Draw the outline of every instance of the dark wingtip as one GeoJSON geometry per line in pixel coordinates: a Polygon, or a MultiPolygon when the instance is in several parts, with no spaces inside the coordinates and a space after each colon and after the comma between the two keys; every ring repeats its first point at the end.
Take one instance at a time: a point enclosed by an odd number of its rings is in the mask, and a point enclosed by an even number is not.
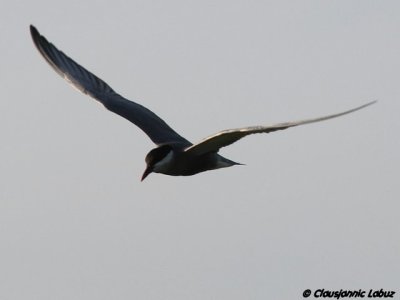
{"type": "Polygon", "coordinates": [[[46,39],[44,36],[42,36],[35,26],[31,25],[30,26],[30,31],[33,42],[35,46],[39,52],[44,58],[56,71],[56,72],[60,72],[59,71],[55,66],[53,61],[49,57],[49,50],[52,46],[46,39]]]}
{"type": "Polygon", "coordinates": [[[40,51],[40,40],[41,36],[38,30],[32,25],[30,25],[30,31],[32,39],[37,49],[40,51]]]}
{"type": "Polygon", "coordinates": [[[30,31],[32,38],[34,38],[38,36],[40,36],[40,35],[37,29],[32,25],[30,25],[30,31]]]}

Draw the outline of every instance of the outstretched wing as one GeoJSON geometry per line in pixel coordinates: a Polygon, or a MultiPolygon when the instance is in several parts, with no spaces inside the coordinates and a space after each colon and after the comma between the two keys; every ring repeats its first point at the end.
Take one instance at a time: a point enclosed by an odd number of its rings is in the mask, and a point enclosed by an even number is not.
{"type": "Polygon", "coordinates": [[[172,143],[181,143],[189,146],[191,143],[174,131],[172,128],[153,112],[141,105],[126,99],[115,92],[108,84],[81,66],[55,47],[54,45],[47,41],[45,37],[40,34],[35,27],[31,25],[30,28],[32,38],[36,47],[44,58],[57,73],[82,92],[92,97],[101,103],[109,110],[125,118],[135,124],[146,133],[155,144],[172,143]]]}
{"type": "Polygon", "coordinates": [[[229,145],[248,135],[258,133],[268,133],[293,127],[306,124],[318,122],[334,118],[348,114],[356,111],[366,107],[375,103],[377,101],[373,101],[368,103],[350,110],[343,112],[326,116],[315,118],[291,122],[281,123],[273,125],[267,126],[256,126],[233,129],[224,130],[206,138],[200,142],[189,147],[184,151],[197,155],[199,155],[211,152],[217,152],[221,148],[229,145]]]}

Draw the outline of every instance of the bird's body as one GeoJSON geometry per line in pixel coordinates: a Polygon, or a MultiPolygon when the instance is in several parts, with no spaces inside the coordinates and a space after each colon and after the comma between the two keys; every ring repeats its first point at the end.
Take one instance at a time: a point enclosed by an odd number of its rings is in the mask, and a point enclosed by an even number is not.
{"type": "Polygon", "coordinates": [[[211,152],[200,155],[196,155],[185,151],[186,147],[184,147],[180,144],[166,144],[158,147],[149,152],[149,153],[146,157],[146,163],[152,167],[152,172],[161,173],[174,176],[190,176],[202,172],[241,164],[232,161],[214,152],[211,152]],[[162,158],[159,161],[158,158],[162,158]]]}
{"type": "Polygon", "coordinates": [[[193,144],[173,130],[169,125],[154,113],[140,104],[126,99],[117,93],[105,82],[78,64],[49,42],[31,25],[30,29],[33,41],[40,53],[55,71],[82,92],[92,97],[101,103],[109,110],[127,119],[144,131],[157,146],[148,153],[145,159],[147,166],[141,180],[153,172],[176,176],[187,176],[210,170],[228,167],[241,164],[230,160],[218,154],[220,148],[227,146],[250,134],[261,133],[267,133],[292,127],[332,119],[353,112],[375,103],[374,101],[347,111],[322,117],[292,122],[281,123],[268,126],[254,126],[235,129],[224,130],[208,137],[197,144],[193,144]]]}

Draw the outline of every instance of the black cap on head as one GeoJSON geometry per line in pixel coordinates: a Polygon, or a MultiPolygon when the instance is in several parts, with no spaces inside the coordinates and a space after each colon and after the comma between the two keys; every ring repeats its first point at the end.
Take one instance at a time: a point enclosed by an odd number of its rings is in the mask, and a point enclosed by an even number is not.
{"type": "Polygon", "coordinates": [[[172,149],[173,148],[169,145],[162,145],[158,147],[151,150],[146,156],[145,160],[148,165],[153,165],[162,160],[172,149]]]}
{"type": "Polygon", "coordinates": [[[169,145],[162,145],[158,147],[153,149],[147,154],[145,159],[147,166],[142,176],[141,181],[143,181],[149,174],[153,172],[153,169],[154,165],[161,161],[163,159],[169,154],[172,149],[173,148],[169,145]]]}

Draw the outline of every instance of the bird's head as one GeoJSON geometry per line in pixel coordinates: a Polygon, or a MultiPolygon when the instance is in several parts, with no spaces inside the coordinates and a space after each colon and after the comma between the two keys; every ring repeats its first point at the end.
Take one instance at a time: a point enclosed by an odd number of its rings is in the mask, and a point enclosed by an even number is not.
{"type": "Polygon", "coordinates": [[[145,170],[142,176],[141,181],[143,181],[151,172],[158,173],[163,173],[167,172],[169,168],[173,158],[173,148],[169,145],[162,145],[158,147],[151,150],[146,156],[145,161],[147,165],[145,170]]]}

